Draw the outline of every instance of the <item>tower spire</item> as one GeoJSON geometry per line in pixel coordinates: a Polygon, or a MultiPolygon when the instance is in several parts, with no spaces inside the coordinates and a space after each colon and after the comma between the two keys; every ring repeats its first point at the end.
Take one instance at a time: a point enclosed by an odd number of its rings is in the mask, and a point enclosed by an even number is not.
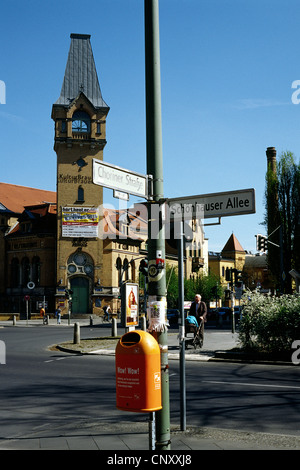
{"type": "Polygon", "coordinates": [[[55,105],[60,105],[68,107],[78,96],[81,92],[85,95],[95,108],[109,108],[103,99],[100,87],[90,41],[90,35],[84,34],[71,34],[71,43],[64,77],[60,95],[55,105]]]}

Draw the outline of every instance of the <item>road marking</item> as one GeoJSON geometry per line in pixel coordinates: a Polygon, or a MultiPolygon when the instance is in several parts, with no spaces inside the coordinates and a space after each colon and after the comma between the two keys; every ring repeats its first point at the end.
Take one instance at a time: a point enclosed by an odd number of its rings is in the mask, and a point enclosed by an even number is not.
{"type": "Polygon", "coordinates": [[[214,384],[231,385],[235,385],[259,387],[279,388],[298,389],[300,389],[300,386],[296,386],[280,385],[259,384],[248,383],[232,382],[212,381],[205,381],[205,380],[201,382],[214,384]]]}
{"type": "Polygon", "coordinates": [[[66,357],[61,357],[49,360],[43,361],[46,363],[48,363],[61,360],[65,359],[69,356],[64,356],[66,357]]]}

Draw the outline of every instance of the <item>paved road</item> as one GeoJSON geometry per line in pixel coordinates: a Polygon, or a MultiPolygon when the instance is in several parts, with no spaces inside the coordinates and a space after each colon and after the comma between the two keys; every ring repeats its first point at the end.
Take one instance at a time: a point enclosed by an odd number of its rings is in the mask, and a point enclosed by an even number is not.
{"type": "MultiPolygon", "coordinates": [[[[22,445],[34,448],[100,448],[147,448],[147,416],[120,412],[115,407],[114,357],[80,356],[49,350],[48,345],[72,339],[73,327],[51,326],[8,327],[0,329],[0,339],[6,342],[7,363],[0,366],[0,393],[5,399],[0,402],[1,416],[0,449],[22,445]]],[[[187,389],[187,424],[193,435],[173,433],[173,445],[179,448],[199,448],[199,445],[215,448],[262,448],[270,446],[300,448],[299,440],[300,384],[300,368],[292,366],[275,366],[188,361],[186,367],[187,389]]],[[[180,421],[179,392],[180,373],[178,360],[170,359],[170,370],[171,424],[178,430],[180,421]]],[[[219,346],[228,347],[234,339],[230,332],[207,332],[205,348],[216,339],[219,346]]],[[[81,337],[100,335],[107,335],[109,330],[102,327],[92,328],[87,327],[81,329],[81,337]]]]}

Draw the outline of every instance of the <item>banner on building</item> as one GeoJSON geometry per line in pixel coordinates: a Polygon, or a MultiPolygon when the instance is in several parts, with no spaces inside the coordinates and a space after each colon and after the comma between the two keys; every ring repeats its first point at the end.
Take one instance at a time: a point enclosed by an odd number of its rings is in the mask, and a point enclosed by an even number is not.
{"type": "Polygon", "coordinates": [[[98,237],[99,211],[97,207],[62,207],[62,237],[91,238],[98,237]]]}

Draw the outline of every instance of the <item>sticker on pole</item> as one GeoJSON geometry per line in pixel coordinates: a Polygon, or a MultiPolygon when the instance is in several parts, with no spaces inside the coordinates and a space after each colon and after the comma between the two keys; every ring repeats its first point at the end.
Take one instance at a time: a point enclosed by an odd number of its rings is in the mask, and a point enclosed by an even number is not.
{"type": "Polygon", "coordinates": [[[166,327],[166,299],[158,301],[156,296],[149,296],[148,306],[147,310],[149,323],[148,331],[164,331],[166,327]]]}

